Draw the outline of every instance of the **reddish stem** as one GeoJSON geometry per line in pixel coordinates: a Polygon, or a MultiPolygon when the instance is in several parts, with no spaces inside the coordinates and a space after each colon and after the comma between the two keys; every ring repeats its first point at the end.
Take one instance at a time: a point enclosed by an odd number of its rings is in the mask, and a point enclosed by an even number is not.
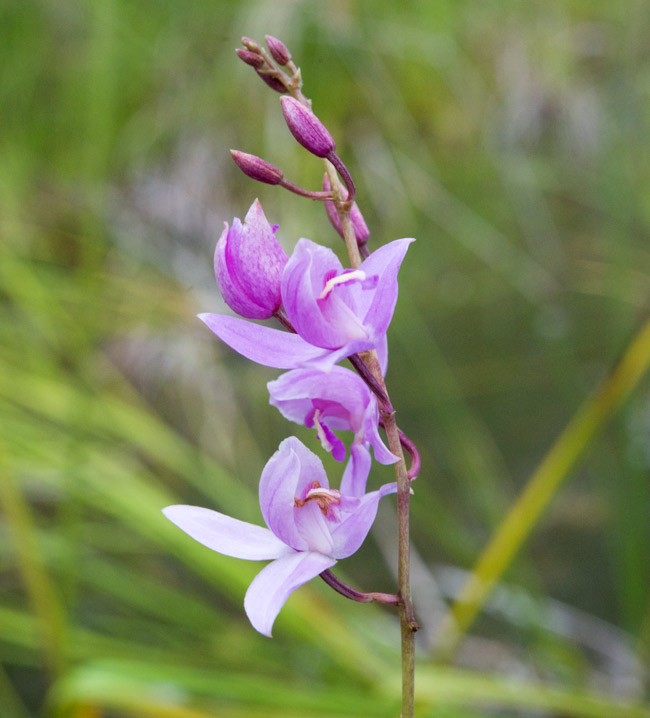
{"type": "Polygon", "coordinates": [[[347,598],[355,601],[364,603],[377,602],[392,605],[401,605],[401,599],[398,594],[390,594],[378,592],[365,593],[356,590],[350,587],[333,574],[329,568],[320,574],[320,577],[331,587],[336,591],[347,598]]]}

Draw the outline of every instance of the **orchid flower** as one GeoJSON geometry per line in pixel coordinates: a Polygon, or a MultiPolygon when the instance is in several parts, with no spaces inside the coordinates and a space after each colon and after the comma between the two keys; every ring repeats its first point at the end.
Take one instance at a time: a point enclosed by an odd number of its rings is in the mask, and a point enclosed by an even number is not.
{"type": "Polygon", "coordinates": [[[275,237],[275,228],[271,227],[265,216],[260,202],[256,199],[245,217],[243,224],[238,218],[234,219],[231,229],[226,222],[225,227],[217,243],[214,260],[215,276],[225,302],[237,313],[247,318],[258,319],[270,318],[281,306],[281,276],[288,259],[286,254],[275,237]]]}
{"type": "Polygon", "coordinates": [[[365,539],[375,518],[379,501],[385,495],[396,492],[396,484],[388,484],[361,497],[347,495],[330,487],[321,460],[293,436],[282,442],[263,470],[259,487],[259,497],[262,514],[268,528],[248,523],[205,508],[177,505],[162,509],[165,516],[194,539],[211,549],[225,555],[248,560],[272,560],[254,579],[246,592],[244,607],[252,626],[263,635],[270,636],[275,618],[292,592],[333,565],[356,552],[365,539]]]}
{"type": "Polygon", "coordinates": [[[378,432],[378,405],[375,397],[361,378],[350,370],[336,366],[328,373],[313,369],[298,369],[287,372],[268,384],[270,403],[278,408],[285,418],[315,429],[324,449],[330,452],[336,461],[344,461],[346,453],[345,443],[333,432],[338,431],[354,431],[354,439],[350,448],[351,457],[341,482],[341,493],[352,496],[362,496],[365,491],[366,480],[370,470],[371,460],[369,445],[373,447],[376,460],[383,464],[394,464],[398,459],[384,444],[378,432]]]}
{"type": "Polygon", "coordinates": [[[308,367],[329,371],[339,361],[357,352],[376,349],[384,372],[387,364],[386,332],[392,318],[398,294],[397,274],[412,238],[394,241],[377,249],[356,270],[344,269],[332,250],[318,245],[307,239],[300,239],[284,269],[281,286],[281,295],[284,309],[297,334],[251,323],[235,317],[216,314],[200,314],[199,318],[222,340],[244,356],[260,364],[281,369],[308,367]]]}

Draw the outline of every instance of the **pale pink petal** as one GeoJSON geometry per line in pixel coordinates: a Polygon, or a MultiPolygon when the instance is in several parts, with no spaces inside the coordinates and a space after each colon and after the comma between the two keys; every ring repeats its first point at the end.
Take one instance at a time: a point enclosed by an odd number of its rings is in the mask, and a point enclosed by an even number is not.
{"type": "Polygon", "coordinates": [[[309,550],[327,555],[331,555],[333,548],[333,542],[329,527],[329,523],[316,502],[309,501],[303,506],[295,509],[295,523],[306,542],[309,550]]]}
{"type": "Polygon", "coordinates": [[[303,493],[312,482],[317,481],[322,488],[329,488],[328,478],[320,458],[310,450],[296,437],[289,437],[280,443],[280,449],[288,450],[289,449],[295,453],[299,460],[300,464],[300,469],[295,496],[298,497],[303,493]]]}
{"type": "Polygon", "coordinates": [[[296,334],[256,324],[233,316],[207,313],[197,315],[220,339],[245,357],[262,365],[282,369],[291,369],[310,363],[313,359],[319,362],[323,360],[330,366],[338,360],[331,362],[327,351],[309,344],[296,334]]]}
{"type": "Polygon", "coordinates": [[[384,332],[377,341],[375,347],[377,353],[378,359],[383,376],[385,377],[387,372],[388,364],[388,347],[387,336],[384,332]]]}
{"type": "Polygon", "coordinates": [[[358,309],[365,325],[372,327],[375,337],[385,333],[391,321],[397,300],[398,290],[397,276],[403,259],[410,243],[415,240],[411,238],[406,238],[393,241],[375,250],[360,266],[367,276],[378,275],[379,279],[375,290],[371,292],[359,293],[359,302],[358,309]]]}
{"type": "Polygon", "coordinates": [[[379,501],[384,495],[397,492],[397,485],[393,483],[384,485],[378,490],[364,495],[354,509],[342,517],[338,525],[331,527],[331,532],[334,543],[334,548],[332,555],[338,559],[346,558],[357,551],[365,539],[375,519],[379,501]]]}
{"type": "Polygon", "coordinates": [[[309,343],[320,347],[333,349],[339,347],[345,342],[337,328],[332,326],[324,319],[318,301],[325,284],[326,275],[340,273],[343,269],[341,263],[331,249],[320,246],[309,240],[302,238],[297,244],[285,268],[282,279],[282,297],[284,309],[297,332],[309,343]]]}
{"type": "Polygon", "coordinates": [[[244,602],[244,608],[253,627],[262,634],[271,637],[273,624],[280,610],[292,592],[336,563],[336,559],[315,552],[293,552],[274,561],[263,569],[252,582],[247,591],[244,602]]]}
{"type": "Polygon", "coordinates": [[[341,481],[341,493],[346,496],[356,497],[360,497],[364,495],[372,461],[370,453],[366,447],[361,444],[354,443],[351,447],[350,452],[350,457],[341,481]]]}
{"type": "Polygon", "coordinates": [[[311,549],[310,545],[297,525],[295,515],[300,510],[295,508],[295,499],[302,497],[310,484],[316,481],[323,488],[329,488],[328,480],[321,460],[295,437],[289,437],[280,444],[279,448],[267,463],[262,473],[259,489],[260,505],[264,519],[272,532],[288,545],[297,550],[311,549]]]}
{"type": "Polygon", "coordinates": [[[277,558],[289,550],[286,544],[274,535],[269,529],[238,520],[206,508],[182,505],[175,505],[163,508],[163,514],[192,538],[209,548],[224,555],[251,560],[265,560],[277,558]]]}
{"type": "Polygon", "coordinates": [[[306,550],[310,547],[299,531],[294,519],[295,498],[302,494],[302,488],[298,486],[301,471],[300,458],[292,448],[292,442],[285,440],[264,467],[259,484],[259,497],[262,514],[267,525],[276,536],[295,550],[306,550]]]}

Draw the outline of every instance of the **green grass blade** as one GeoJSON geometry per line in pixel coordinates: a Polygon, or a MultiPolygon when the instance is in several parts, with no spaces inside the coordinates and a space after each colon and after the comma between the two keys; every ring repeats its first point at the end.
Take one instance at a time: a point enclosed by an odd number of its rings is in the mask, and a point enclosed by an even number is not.
{"type": "Polygon", "coordinates": [[[492,539],[479,558],[470,577],[457,598],[441,630],[439,649],[443,654],[449,654],[472,623],[489,593],[508,567],[530,533],[544,510],[584,450],[606,421],[637,385],[650,366],[650,321],[647,321],[629,345],[618,365],[581,407],[547,454],[522,493],[494,534],[492,539]]]}

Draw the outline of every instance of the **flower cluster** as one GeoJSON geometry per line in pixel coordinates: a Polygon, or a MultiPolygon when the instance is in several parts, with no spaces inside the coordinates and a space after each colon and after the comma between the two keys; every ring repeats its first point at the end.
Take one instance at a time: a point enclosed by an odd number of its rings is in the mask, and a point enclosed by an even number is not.
{"type": "MultiPolygon", "coordinates": [[[[259,364],[288,371],[267,384],[271,402],[287,419],[314,429],[323,449],[341,463],[349,456],[338,489],[331,488],[320,459],[295,437],[285,439],[263,469],[259,486],[260,508],[267,528],[244,522],[211,510],[192,506],[170,506],[163,510],[166,517],[197,541],[222,554],[248,560],[272,560],[251,583],[243,604],[254,629],[270,637],[274,620],[290,593],[356,551],[364,541],[374,520],[380,498],[397,490],[397,484],[387,484],[375,491],[365,491],[373,459],[385,465],[399,461],[381,440],[377,389],[359,353],[372,353],[384,375],[388,359],[386,336],[398,296],[397,274],[412,239],[398,239],[372,252],[363,251],[364,260],[346,269],[332,250],[302,237],[288,257],[276,237],[277,226],[270,226],[259,201],[255,200],[242,222],[237,218],[226,225],[217,243],[214,262],[216,280],[225,302],[238,316],[211,313],[198,316],[221,340],[245,357],[259,364]],[[347,358],[364,369],[358,374],[336,364],[347,358]],[[274,319],[282,325],[282,329],[248,321],[274,319]],[[351,434],[349,443],[342,435],[351,434]]],[[[234,162],[250,177],[325,202],[327,214],[335,229],[343,236],[346,221],[360,247],[366,248],[369,231],[354,201],[354,183],[335,151],[335,141],[293,83],[298,74],[287,49],[278,39],[266,37],[270,55],[251,40],[244,38],[244,49],[237,52],[274,89],[283,93],[282,108],[289,130],[300,144],[338,171],[324,181],[322,191],[310,192],[285,181],[283,172],[261,158],[232,150],[234,162]],[[287,75],[272,62],[288,67],[293,75],[287,75]]]]}

